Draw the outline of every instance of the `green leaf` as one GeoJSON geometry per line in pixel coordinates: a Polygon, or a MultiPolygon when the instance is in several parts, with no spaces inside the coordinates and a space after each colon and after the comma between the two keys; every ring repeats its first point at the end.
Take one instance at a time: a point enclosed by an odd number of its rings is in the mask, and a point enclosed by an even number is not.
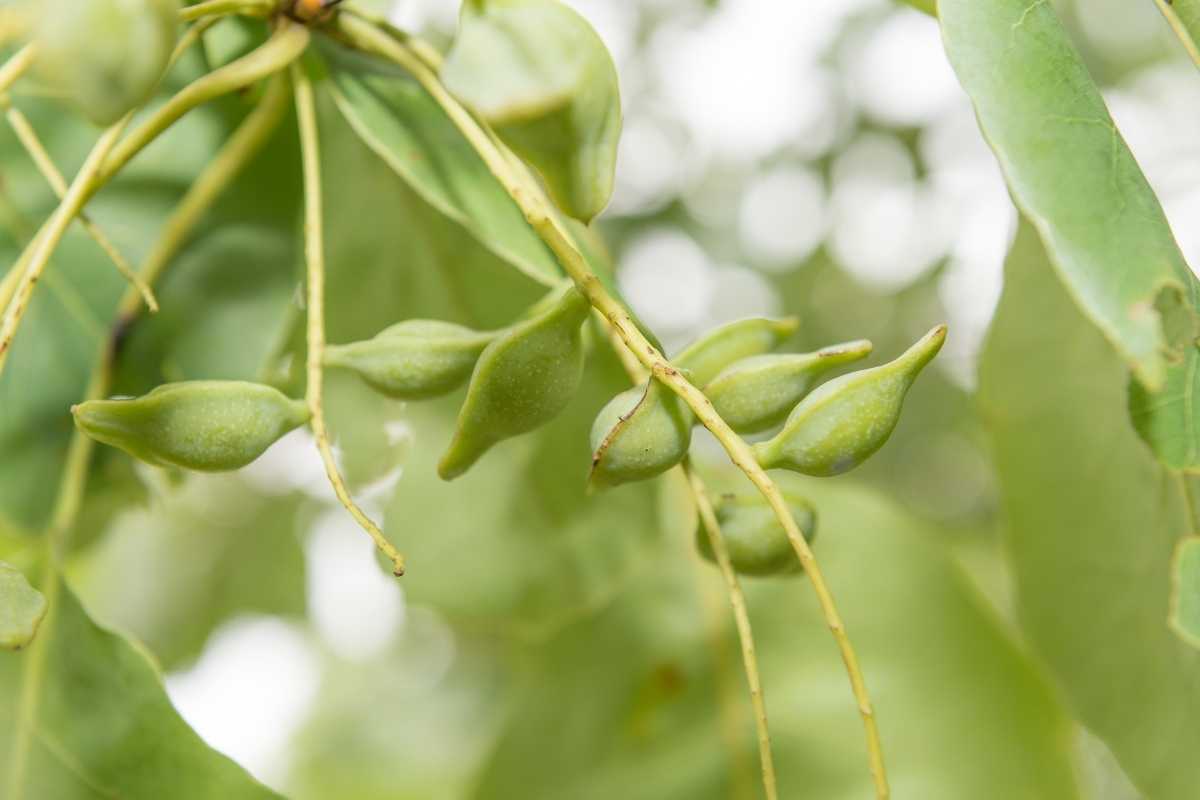
{"type": "Polygon", "coordinates": [[[1200,0],[1155,0],[1160,10],[1175,33],[1189,56],[1196,65],[1200,68],[1200,0]]]}
{"type": "Polygon", "coordinates": [[[46,611],[46,601],[41,593],[32,588],[21,571],[6,562],[0,561],[0,648],[14,650],[24,647],[33,639],[46,611]]]}
{"type": "Polygon", "coordinates": [[[89,800],[100,797],[128,800],[159,800],[168,786],[170,796],[179,800],[207,800],[215,798],[264,800],[277,797],[224,756],[209,748],[181,719],[166,696],[159,673],[143,651],[91,621],[66,585],[47,588],[51,611],[32,647],[19,654],[0,654],[0,753],[5,760],[2,781],[9,800],[89,800]]]}
{"type": "MultiPolygon", "coordinates": [[[[889,769],[897,796],[936,800],[1065,800],[1078,796],[1070,766],[1069,725],[1046,683],[965,579],[930,540],[930,532],[874,494],[855,487],[791,482],[788,489],[802,485],[820,507],[823,527],[817,548],[841,607],[874,695],[889,769]]],[[[705,592],[721,585],[715,569],[689,558],[690,531],[677,530],[653,563],[604,614],[568,630],[523,656],[532,662],[519,703],[479,781],[475,798],[685,798],[704,800],[731,797],[731,754],[721,733],[720,697],[701,600],[696,595],[697,569],[705,592]]],[[[781,797],[858,798],[872,795],[860,723],[840,660],[805,579],[745,580],[762,669],[781,797]]],[[[734,732],[752,766],[757,758],[745,716],[734,732]]],[[[734,656],[730,665],[735,704],[746,704],[740,664],[734,656]]],[[[757,796],[757,768],[749,767],[750,796],[757,796]]],[[[727,605],[721,603],[722,623],[730,632],[727,605]]]]}
{"type": "Polygon", "coordinates": [[[1035,232],[1023,224],[1007,264],[1005,289],[983,356],[980,372],[980,403],[989,429],[1000,483],[1021,622],[1032,643],[1055,674],[1078,718],[1104,741],[1140,790],[1159,800],[1192,798],[1200,781],[1200,683],[1200,654],[1174,635],[1168,625],[1173,550],[1194,529],[1181,476],[1158,464],[1130,426],[1118,422],[1126,397],[1126,368],[1057,280],[1035,232]]]}
{"type": "Polygon", "coordinates": [[[1196,359],[1198,285],[1182,256],[1158,201],[1111,119],[1101,95],[1047,0],[999,0],[982,4],[968,0],[941,0],[939,12],[947,52],[959,78],[974,103],[981,128],[996,154],[1016,203],[1041,234],[1056,270],[1077,304],[1123,357],[1142,386],[1133,393],[1133,412],[1141,432],[1165,464],[1182,468],[1198,466],[1197,422],[1200,416],[1193,389],[1196,359]]]}
{"type": "Polygon", "coordinates": [[[1172,579],[1173,583],[1170,622],[1173,629],[1185,641],[1195,647],[1200,648],[1200,537],[1193,536],[1183,540],[1177,546],[1173,562],[1172,579]]]}
{"type": "MultiPolygon", "coordinates": [[[[356,135],[425,201],[456,222],[484,246],[537,282],[550,286],[560,280],[561,272],[554,258],[525,221],[524,216],[440,107],[420,86],[407,78],[375,75],[343,66],[337,45],[321,40],[329,59],[330,80],[323,83],[356,135]]],[[[374,225],[386,225],[395,208],[371,200],[381,211],[368,214],[374,225]]]]}
{"type": "Polygon", "coordinates": [[[559,0],[494,0],[465,5],[456,37],[440,72],[446,87],[492,125],[499,137],[538,170],[557,206],[572,217],[588,223],[606,206],[612,193],[622,119],[616,67],[602,40],[583,16],[559,0]]]}

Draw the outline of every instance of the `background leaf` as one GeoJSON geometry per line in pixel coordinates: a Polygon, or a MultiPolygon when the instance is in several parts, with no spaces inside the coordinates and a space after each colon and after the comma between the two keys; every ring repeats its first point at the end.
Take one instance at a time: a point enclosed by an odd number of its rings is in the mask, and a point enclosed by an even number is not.
{"type": "Polygon", "coordinates": [[[0,561],[0,648],[15,650],[26,646],[33,638],[46,611],[46,601],[41,593],[32,588],[22,572],[8,563],[0,561]]]}
{"type": "Polygon", "coordinates": [[[1200,655],[1172,633],[1167,624],[1172,552],[1181,538],[1194,530],[1181,477],[1157,463],[1131,428],[1114,420],[1125,402],[1126,369],[1060,286],[1033,229],[1022,225],[1007,264],[1005,289],[980,367],[980,402],[990,433],[1007,520],[1007,532],[1022,627],[1053,672],[1079,719],[1106,742],[1122,766],[1147,796],[1167,800],[1192,797],[1200,777],[1200,764],[1193,756],[1200,744],[1200,690],[1196,681],[1200,655]]]}
{"type": "Polygon", "coordinates": [[[1016,203],[1041,234],[1056,270],[1077,304],[1129,364],[1142,386],[1133,388],[1130,407],[1139,430],[1166,464],[1179,468],[1198,467],[1196,383],[1198,285],[1181,254],[1158,201],[1111,119],[1103,100],[1050,4],[1044,0],[1004,0],[984,4],[960,0],[941,0],[939,13],[947,54],[975,106],[981,129],[997,155],[1016,203]]]}
{"type": "Polygon", "coordinates": [[[1170,622],[1175,631],[1187,642],[1200,649],[1200,537],[1190,537],[1181,541],[1177,547],[1174,559],[1172,575],[1173,586],[1170,622]]]}
{"type": "Polygon", "coordinates": [[[67,586],[56,591],[50,616],[32,648],[19,654],[0,654],[0,751],[6,759],[5,781],[12,777],[13,764],[7,760],[20,727],[16,715],[25,682],[40,671],[40,696],[35,713],[25,780],[20,788],[25,798],[88,799],[102,797],[154,800],[169,786],[170,796],[184,800],[214,797],[263,800],[277,796],[247,776],[238,766],[206,746],[179,717],[165,695],[159,675],[145,653],[91,622],[67,586]]]}

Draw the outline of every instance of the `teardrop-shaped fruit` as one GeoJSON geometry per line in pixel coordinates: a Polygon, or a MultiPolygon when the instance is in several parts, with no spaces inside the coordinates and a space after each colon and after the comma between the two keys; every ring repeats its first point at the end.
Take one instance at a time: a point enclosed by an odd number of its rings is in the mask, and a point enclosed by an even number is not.
{"type": "Polygon", "coordinates": [[[736,431],[743,434],[759,432],[779,424],[827,371],[870,355],[872,345],[868,340],[857,340],[824,348],[813,353],[795,354],[765,354],[744,359],[731,365],[703,389],[719,415],[736,431]]]}
{"type": "Polygon", "coordinates": [[[109,125],[148,99],[164,72],[178,35],[180,0],[39,0],[33,4],[36,8],[35,36],[38,46],[37,72],[54,88],[64,93],[96,124],[109,125]]]}
{"type": "Polygon", "coordinates": [[[284,434],[308,421],[310,414],[304,402],[290,398],[270,386],[242,381],[188,381],[161,385],[142,397],[127,399],[91,400],[72,407],[76,425],[93,439],[121,449],[141,460],[160,466],[173,466],[202,471],[223,471],[237,469],[253,461],[284,434]]]}
{"type": "Polygon", "coordinates": [[[940,350],[946,335],[946,325],[938,325],[898,358],[888,364],[839,376],[820,386],[797,405],[778,434],[770,440],[754,445],[755,457],[764,468],[782,468],[816,476],[832,476],[848,471],[864,461],[884,444],[898,421],[906,393],[921,370],[940,350]]]}
{"type": "Polygon", "coordinates": [[[585,18],[558,0],[496,0],[465,5],[459,31],[440,73],[445,85],[493,126],[500,138],[540,172],[556,205],[572,217],[588,222],[605,207],[612,193],[621,116],[617,71],[608,50],[585,18]]]}
{"type": "Polygon", "coordinates": [[[752,356],[767,353],[776,348],[797,330],[799,324],[795,316],[780,319],[748,318],[726,324],[707,333],[687,347],[671,360],[674,365],[689,372],[689,381],[702,389],[722,371],[737,361],[752,356]]]}
{"type": "Polygon", "coordinates": [[[326,348],[324,361],[327,366],[345,368],[355,372],[380,393],[393,398],[411,400],[426,399],[447,393],[466,382],[484,348],[499,334],[487,332],[478,332],[457,324],[434,320],[405,320],[382,331],[372,339],[341,345],[331,345],[326,348]]]}
{"type": "MultiPolygon", "coordinates": [[[[739,574],[751,576],[766,576],[802,573],[802,567],[783,527],[764,498],[756,495],[722,495],[713,506],[734,570],[739,574]]],[[[795,521],[807,542],[812,543],[816,535],[817,519],[814,507],[805,499],[786,492],[785,498],[795,521]]],[[[696,546],[702,557],[711,562],[717,563],[707,531],[701,522],[696,531],[696,546]]]]}
{"type": "Polygon", "coordinates": [[[690,446],[692,426],[691,417],[677,397],[657,381],[650,382],[618,394],[601,410],[593,424],[590,438],[593,452],[592,467],[589,482],[593,488],[611,487],[628,482],[649,479],[678,464],[686,455],[690,446]]]}
{"type": "Polygon", "coordinates": [[[447,481],[463,474],[480,456],[498,442],[530,431],[548,422],[565,408],[575,394],[581,380],[584,358],[581,328],[589,313],[589,302],[571,285],[557,291],[556,299],[543,312],[504,331],[484,349],[472,374],[467,395],[459,414],[455,435],[438,466],[439,475],[447,481]]]}

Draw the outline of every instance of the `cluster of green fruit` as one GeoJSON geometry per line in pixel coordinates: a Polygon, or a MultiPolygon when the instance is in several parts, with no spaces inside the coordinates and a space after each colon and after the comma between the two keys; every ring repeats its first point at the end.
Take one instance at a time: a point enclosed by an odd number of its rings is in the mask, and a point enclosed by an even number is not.
{"type": "MultiPolygon", "coordinates": [[[[905,393],[921,369],[940,350],[946,328],[935,328],[896,360],[882,366],[844,374],[812,390],[825,372],[869,355],[871,344],[861,340],[806,353],[770,354],[795,330],[796,321],[752,318],[721,326],[686,348],[673,363],[710,398],[716,411],[739,433],[758,433],[783,423],[777,435],[753,446],[760,465],[820,476],[836,475],[855,467],[882,446],[897,423],[905,393]]],[[[437,469],[447,481],[464,473],[495,444],[544,426],[567,406],[578,389],[585,361],[583,330],[591,306],[573,285],[552,291],[509,327],[488,333],[436,320],[406,320],[367,340],[327,348],[325,365],[352,370],[382,395],[415,401],[449,393],[470,380],[452,440],[437,469]]],[[[251,462],[279,437],[308,420],[308,408],[268,386],[242,382],[199,381],[164,385],[138,399],[89,401],[74,408],[76,423],[97,440],[116,446],[149,463],[212,471],[235,469],[251,462]]],[[[601,488],[655,477],[681,462],[688,453],[696,417],[659,381],[651,380],[614,397],[599,413],[592,428],[591,486],[601,488]]],[[[763,555],[752,553],[734,563],[745,572],[762,572],[763,555]]],[[[737,519],[751,507],[746,501],[717,509],[743,528],[737,519]]]]}

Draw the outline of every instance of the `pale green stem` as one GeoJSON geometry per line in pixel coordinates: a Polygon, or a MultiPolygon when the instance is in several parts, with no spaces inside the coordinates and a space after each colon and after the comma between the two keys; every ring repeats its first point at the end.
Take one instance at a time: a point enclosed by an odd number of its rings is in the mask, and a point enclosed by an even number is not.
{"type": "Polygon", "coordinates": [[[212,16],[221,16],[233,14],[264,18],[269,16],[274,10],[276,5],[275,0],[205,0],[207,1],[184,7],[180,12],[180,18],[185,21],[190,21],[212,16]]]}
{"type": "Polygon", "coordinates": [[[709,542],[726,585],[738,632],[747,682],[754,711],[764,789],[768,800],[777,800],[778,792],[764,695],[761,685],[752,629],[745,599],[718,521],[702,480],[686,458],[681,467],[689,486],[709,542]]]}
{"type": "Polygon", "coordinates": [[[36,59],[36,45],[32,42],[25,45],[12,56],[8,60],[0,69],[0,92],[5,92],[26,72],[36,59]]]}
{"type": "Polygon", "coordinates": [[[310,80],[300,65],[294,64],[291,72],[295,95],[295,104],[299,125],[303,166],[305,210],[305,257],[307,268],[307,377],[306,399],[311,415],[311,427],[330,483],[339,500],[357,522],[371,537],[380,551],[391,561],[394,575],[404,574],[404,559],[379,528],[355,503],[336,464],[324,416],[323,397],[323,360],[325,345],[324,316],[324,253],[322,197],[318,130],[314,96],[310,80]]]}
{"type": "MultiPolygon", "coordinates": [[[[220,195],[230,184],[248,162],[265,144],[286,111],[290,95],[286,77],[280,74],[270,80],[260,101],[191,185],[162,228],[157,239],[142,263],[141,274],[152,283],[186,242],[191,232],[220,195]]],[[[119,318],[128,317],[136,308],[136,301],[133,309],[124,307],[119,312],[119,318]]]]}
{"type": "MultiPolygon", "coordinates": [[[[12,105],[7,95],[0,91],[0,108],[4,108],[6,117],[16,136],[60,201],[65,198],[68,187],[65,179],[44,147],[28,119],[19,109],[12,105]]],[[[112,262],[120,274],[135,287],[150,310],[157,313],[158,305],[151,288],[138,277],[135,271],[115,245],[94,222],[86,212],[81,210],[78,217],[80,224],[112,262]]]]}
{"type": "Polygon", "coordinates": [[[1200,31],[1189,31],[1183,21],[1173,7],[1171,0],[1155,0],[1156,4],[1172,30],[1180,41],[1190,58],[1196,66],[1200,68],[1200,43],[1192,36],[1200,35],[1200,31]]]}
{"type": "Polygon", "coordinates": [[[720,418],[705,395],[689,382],[641,333],[624,307],[610,295],[544,201],[526,189],[513,174],[505,157],[474,117],[454,99],[420,57],[416,56],[399,41],[351,15],[338,16],[339,30],[353,45],[388,59],[408,71],[444,110],[525,215],[527,221],[549,247],[578,288],[606,318],[642,364],[690,407],[701,423],[711,431],[736,466],[745,473],[771,506],[808,576],[829,629],[839,649],[865,731],[869,766],[878,800],[886,800],[890,794],[875,715],[858,660],[822,571],[777,486],[757,461],[750,447],[720,418]]]}

